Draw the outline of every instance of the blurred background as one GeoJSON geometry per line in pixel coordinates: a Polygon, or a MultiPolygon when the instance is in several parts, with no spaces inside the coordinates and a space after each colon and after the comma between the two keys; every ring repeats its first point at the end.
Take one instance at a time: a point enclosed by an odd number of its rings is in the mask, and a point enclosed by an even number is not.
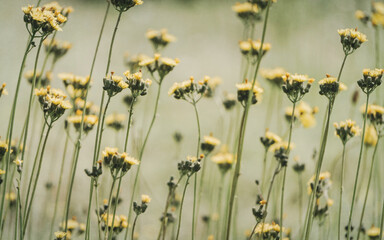
{"type": "MultiPolygon", "coordinates": [[[[180,64],[166,77],[160,101],[158,116],[143,159],[139,192],[152,196],[152,201],[147,212],[141,217],[139,227],[141,239],[152,239],[158,233],[159,221],[168,190],[166,184],[170,176],[178,176],[177,164],[183,157],[194,153],[196,145],[196,123],[192,106],[167,95],[167,91],[173,83],[185,80],[192,76],[201,80],[205,75],[222,77],[222,83],[217,91],[219,101],[223,92],[236,93],[235,83],[239,82],[241,57],[238,45],[244,27],[230,7],[237,1],[219,0],[144,0],[144,4],[130,10],[123,15],[115,43],[110,70],[121,76],[127,68],[124,64],[124,54],[153,54],[152,47],[145,37],[146,30],[167,28],[178,39],[164,50],[163,56],[180,59],[180,64]],[[178,130],[184,137],[179,151],[172,136],[178,130]]],[[[341,80],[348,85],[348,90],[338,96],[331,122],[344,120],[350,117],[351,97],[362,74],[362,68],[374,68],[374,44],[372,28],[364,26],[353,16],[357,8],[370,12],[370,1],[356,0],[279,0],[271,9],[266,39],[273,46],[260,63],[262,68],[282,67],[292,73],[302,73],[319,80],[327,74],[337,76],[343,57],[343,53],[337,30],[341,28],[357,28],[368,36],[368,42],[348,58],[341,80]]],[[[57,34],[57,39],[72,42],[72,48],[57,64],[54,70],[53,87],[64,88],[56,74],[66,72],[87,76],[89,72],[94,50],[106,7],[105,0],[63,0],[58,2],[63,6],[71,6],[75,9],[62,31],[57,34]]],[[[10,109],[22,56],[28,35],[23,20],[22,6],[35,3],[35,1],[16,0],[3,2],[0,11],[0,83],[6,82],[9,95],[0,99],[0,137],[5,138],[10,109]]],[[[256,192],[255,179],[260,179],[263,148],[258,139],[265,133],[266,100],[251,108],[245,141],[244,158],[238,190],[239,211],[238,236],[243,236],[243,232],[253,226],[254,220],[251,210],[255,203],[256,192]]],[[[54,127],[48,146],[32,219],[32,240],[44,232],[44,216],[51,217],[50,209],[54,206],[50,198],[54,196],[65,136],[62,132],[63,118],[54,127]],[[47,191],[45,187],[46,183],[52,183],[53,187],[47,191]]],[[[317,127],[308,129],[298,127],[294,129],[293,138],[296,147],[290,157],[298,156],[306,165],[304,176],[305,183],[314,172],[313,152],[320,144],[321,126],[327,100],[318,94],[318,87],[316,83],[304,100],[312,106],[318,106],[320,110],[317,116],[317,127]]],[[[77,216],[79,221],[84,222],[88,201],[89,179],[82,170],[91,166],[95,130],[83,139],[70,216],[77,216]]],[[[231,129],[228,125],[229,118],[235,119],[236,111],[223,115],[221,105],[211,99],[203,100],[197,104],[200,112],[203,136],[211,133],[220,139],[231,129]]],[[[99,104],[110,39],[118,13],[111,6],[93,76],[93,82],[90,92],[90,100],[99,104]]],[[[134,116],[133,135],[138,143],[148,127],[153,108],[153,104],[157,86],[153,85],[148,96],[140,100],[134,116]]],[[[339,175],[332,161],[339,156],[342,146],[337,138],[333,137],[332,128],[329,140],[323,170],[329,170],[335,178],[339,175]]],[[[28,102],[29,84],[23,79],[16,117],[16,129],[15,136],[19,136],[28,102]]],[[[297,177],[290,164],[288,174],[286,206],[297,206],[297,177]]],[[[193,190],[190,186],[186,200],[182,231],[183,239],[189,236],[193,190]]],[[[353,140],[347,161],[347,182],[352,181],[358,152],[358,139],[353,140]]],[[[122,194],[123,201],[117,214],[126,214],[134,174],[132,170],[125,179],[122,194]]],[[[128,109],[123,103],[123,93],[113,98],[108,113],[127,113],[128,109]]],[[[278,115],[274,113],[269,130],[276,132],[278,123],[282,122],[283,134],[288,127],[283,110],[278,115]]],[[[297,228],[297,208],[286,207],[287,227],[297,228]]],[[[34,153],[42,123],[34,123],[31,136],[31,146],[26,146],[34,153]]],[[[102,147],[116,145],[115,131],[106,128],[102,147]]],[[[260,85],[265,88],[264,100],[269,98],[269,85],[259,76],[260,85]]],[[[32,70],[35,51],[29,55],[25,70],[32,70]]],[[[336,185],[331,192],[331,198],[338,199],[338,189],[336,185]]],[[[65,170],[67,178],[72,147],[67,152],[68,164],[65,170]]],[[[262,26],[260,22],[256,27],[256,36],[260,39],[262,26]]],[[[362,126],[362,116],[357,113],[352,117],[362,126]]],[[[206,214],[209,201],[203,201],[202,214],[206,214]]],[[[134,157],[138,153],[134,143],[129,148],[134,157]]],[[[347,186],[345,198],[350,200],[351,186],[347,186]]],[[[284,95],[282,107],[291,106],[284,95]]],[[[375,211],[375,206],[369,206],[368,213],[375,211]]],[[[122,145],[123,133],[118,136],[122,145]]],[[[365,100],[360,99],[357,107],[365,100]]],[[[63,201],[66,192],[63,188],[63,201]]],[[[208,200],[211,196],[202,196],[208,200]]],[[[346,202],[345,209],[350,208],[346,202]]]]}

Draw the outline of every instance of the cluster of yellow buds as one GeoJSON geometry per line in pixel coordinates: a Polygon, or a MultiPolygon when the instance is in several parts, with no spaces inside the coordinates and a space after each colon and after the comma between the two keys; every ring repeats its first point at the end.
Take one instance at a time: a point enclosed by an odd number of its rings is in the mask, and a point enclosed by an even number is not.
{"type": "Polygon", "coordinates": [[[143,4],[143,1],[141,0],[111,0],[110,2],[112,3],[116,10],[120,12],[124,12],[137,5],[139,5],[143,4]]]}
{"type": "Polygon", "coordinates": [[[384,73],[384,69],[364,69],[363,72],[363,78],[357,81],[358,84],[364,93],[369,94],[373,92],[377,87],[381,85],[382,81],[382,77],[384,73]]]}
{"type": "Polygon", "coordinates": [[[156,30],[149,29],[146,33],[146,35],[147,39],[151,42],[156,52],[160,51],[161,50],[166,47],[169,43],[176,41],[176,38],[172,35],[168,33],[167,29],[161,29],[160,31],[156,30]]]}
{"type": "Polygon", "coordinates": [[[128,227],[128,221],[127,217],[123,215],[117,216],[112,217],[114,216],[112,214],[108,215],[107,213],[104,213],[101,217],[103,225],[102,226],[102,230],[105,232],[108,227],[108,232],[113,232],[114,235],[116,235],[120,233],[125,229],[128,227]],[[112,225],[113,223],[113,227],[112,225]]]}
{"type": "Polygon", "coordinates": [[[346,144],[348,140],[355,136],[359,135],[361,130],[360,129],[356,124],[356,122],[349,119],[345,121],[341,121],[340,123],[334,123],[335,130],[335,135],[339,137],[343,144],[346,144]]]}
{"type": "Polygon", "coordinates": [[[66,41],[59,41],[50,39],[46,39],[43,43],[45,47],[47,54],[53,54],[54,58],[53,62],[54,61],[55,62],[60,58],[64,56],[69,50],[72,46],[72,44],[66,41]]]}
{"type": "Polygon", "coordinates": [[[236,84],[237,90],[237,97],[238,101],[242,104],[243,107],[245,107],[248,101],[249,96],[250,92],[252,94],[251,99],[251,104],[256,104],[261,98],[261,96],[264,90],[260,87],[259,87],[257,83],[255,83],[252,90],[252,83],[247,81],[245,81],[245,83],[236,84]]]}
{"type": "Polygon", "coordinates": [[[72,115],[67,118],[67,122],[73,124],[75,130],[79,132],[81,128],[81,124],[83,121],[83,127],[82,131],[86,134],[90,132],[97,123],[98,121],[98,116],[94,115],[84,115],[84,120],[83,118],[81,110],[77,111],[75,115],[72,115]]]}
{"type": "Polygon", "coordinates": [[[142,96],[146,95],[149,87],[152,83],[153,82],[149,79],[144,80],[141,71],[131,74],[130,71],[126,71],[124,74],[126,78],[126,82],[128,85],[128,87],[131,91],[133,98],[137,98],[138,96],[142,96]]]}
{"type": "Polygon", "coordinates": [[[78,98],[85,98],[86,93],[88,88],[88,84],[92,83],[91,82],[91,78],[90,80],[89,76],[85,77],[76,75],[71,73],[60,73],[58,76],[63,82],[67,92],[69,95],[72,101],[73,101],[78,98]]]}
{"type": "Polygon", "coordinates": [[[40,81],[35,83],[37,87],[39,84],[40,86],[45,87],[51,84],[53,78],[52,74],[53,73],[49,71],[45,72],[45,75],[42,75],[41,72],[37,71],[35,75],[33,70],[28,70],[24,75],[24,76],[31,85],[34,80],[34,74],[35,76],[35,82],[36,80],[37,79],[40,81]]]}
{"type": "Polygon", "coordinates": [[[144,67],[153,75],[156,71],[158,73],[159,77],[159,82],[161,82],[165,76],[173,70],[175,66],[177,66],[180,60],[176,58],[174,59],[162,57],[161,56],[160,54],[155,54],[153,58],[146,58],[139,62],[139,66],[144,67]]]}
{"type": "Polygon", "coordinates": [[[204,79],[201,80],[196,83],[194,80],[194,77],[191,76],[190,79],[179,83],[177,82],[173,84],[173,85],[168,92],[169,96],[173,96],[176,99],[182,99],[187,101],[191,103],[197,103],[205,94],[208,88],[208,81],[209,77],[205,75],[204,79]]]}
{"type": "Polygon", "coordinates": [[[102,153],[102,161],[108,168],[109,166],[112,176],[116,177],[118,176],[116,175],[120,173],[120,169],[123,174],[124,174],[129,171],[132,166],[134,165],[138,165],[139,161],[126,153],[118,153],[118,149],[117,148],[113,148],[107,147],[102,153]]]}
{"type": "Polygon", "coordinates": [[[307,75],[297,74],[292,74],[286,73],[286,74],[283,78],[284,84],[283,82],[282,88],[283,92],[287,95],[289,100],[293,103],[295,103],[299,101],[303,98],[306,93],[308,93],[311,86],[315,79],[311,78],[310,79],[307,75]]]}
{"type": "Polygon", "coordinates": [[[264,240],[271,239],[275,240],[279,239],[279,234],[281,230],[281,227],[277,224],[273,222],[271,224],[267,223],[263,223],[258,225],[255,230],[254,234],[260,239],[266,239],[264,240]]]}
{"type": "Polygon", "coordinates": [[[124,89],[128,88],[128,84],[123,80],[123,77],[116,75],[114,75],[114,72],[111,72],[111,74],[106,76],[103,80],[104,85],[103,88],[108,94],[109,97],[112,97],[119,93],[124,89]]]}
{"type": "Polygon", "coordinates": [[[338,30],[338,34],[340,35],[340,39],[343,46],[343,50],[346,55],[348,55],[361,46],[361,44],[367,41],[367,39],[366,35],[360,32],[356,29],[352,29],[348,28],[350,29],[342,29],[338,30]]]}

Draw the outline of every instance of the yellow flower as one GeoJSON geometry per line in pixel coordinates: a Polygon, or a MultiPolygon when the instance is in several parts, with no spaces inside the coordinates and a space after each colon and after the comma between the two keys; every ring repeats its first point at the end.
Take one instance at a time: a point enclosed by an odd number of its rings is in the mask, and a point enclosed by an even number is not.
{"type": "Polygon", "coordinates": [[[23,162],[22,160],[18,159],[17,159],[13,161],[17,166],[21,166],[23,162]]]}
{"type": "Polygon", "coordinates": [[[54,233],[54,234],[57,240],[60,240],[65,238],[67,234],[65,232],[59,231],[57,232],[54,233]]]}
{"type": "Polygon", "coordinates": [[[373,125],[369,125],[366,130],[366,132],[364,138],[364,143],[368,146],[376,146],[378,139],[378,135],[376,130],[374,126],[373,125]]]}
{"type": "Polygon", "coordinates": [[[371,239],[375,239],[380,236],[380,228],[376,227],[373,224],[371,228],[367,230],[367,236],[371,239]]]}
{"type": "Polygon", "coordinates": [[[7,172],[5,170],[0,169],[0,175],[3,175],[7,172]]]}
{"type": "Polygon", "coordinates": [[[349,28],[347,29],[340,29],[338,30],[338,34],[343,37],[351,37],[352,39],[356,39],[361,43],[368,41],[366,35],[356,30],[356,29],[349,28]]]}
{"type": "Polygon", "coordinates": [[[204,143],[214,146],[220,145],[220,143],[221,143],[219,139],[216,138],[211,135],[207,136],[204,136],[203,139],[204,143]]]}
{"type": "Polygon", "coordinates": [[[142,203],[150,203],[151,199],[148,195],[143,195],[145,194],[141,195],[141,199],[142,203]]]}
{"type": "Polygon", "coordinates": [[[124,160],[124,163],[126,163],[131,166],[134,165],[138,165],[139,163],[139,161],[133,157],[128,155],[127,153],[122,153],[122,156],[124,160]]]}
{"type": "Polygon", "coordinates": [[[281,137],[280,137],[276,134],[267,130],[265,133],[265,137],[270,140],[271,140],[275,143],[280,143],[282,141],[281,137]]]}
{"type": "MultiPolygon", "coordinates": [[[[271,146],[269,150],[269,151],[274,152],[280,149],[281,148],[285,149],[283,150],[288,150],[288,142],[284,141],[280,141],[282,142],[278,142],[272,145],[271,146]]],[[[291,151],[295,146],[296,145],[292,142],[291,141],[289,148],[291,151]]]]}

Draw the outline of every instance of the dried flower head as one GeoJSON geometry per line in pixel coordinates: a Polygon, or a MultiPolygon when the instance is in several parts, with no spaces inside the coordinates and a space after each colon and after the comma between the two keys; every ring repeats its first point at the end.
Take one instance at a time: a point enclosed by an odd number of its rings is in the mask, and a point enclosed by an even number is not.
{"type": "Polygon", "coordinates": [[[356,124],[356,122],[349,119],[345,121],[341,121],[340,123],[334,123],[335,131],[335,135],[339,137],[343,144],[346,144],[348,140],[355,136],[359,135],[360,131],[360,129],[356,124]]]}
{"type": "Polygon", "coordinates": [[[361,46],[361,44],[367,41],[367,36],[360,32],[356,30],[358,29],[354,29],[348,28],[350,29],[342,29],[338,30],[338,34],[340,35],[341,42],[343,46],[343,50],[346,55],[348,55],[361,46]]]}

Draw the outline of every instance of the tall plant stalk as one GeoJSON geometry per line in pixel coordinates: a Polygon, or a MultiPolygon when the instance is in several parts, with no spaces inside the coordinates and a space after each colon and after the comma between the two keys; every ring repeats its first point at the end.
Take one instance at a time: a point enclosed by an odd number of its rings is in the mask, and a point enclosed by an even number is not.
{"type": "Polygon", "coordinates": [[[180,239],[179,238],[181,224],[182,214],[183,206],[186,192],[188,184],[189,184],[189,181],[191,176],[187,176],[187,178],[184,188],[181,201],[180,204],[179,214],[178,219],[178,225],[177,229],[176,240],[180,239]]]}
{"type": "MultiPolygon", "coordinates": [[[[241,162],[244,140],[246,126],[248,117],[249,109],[251,103],[252,93],[256,80],[256,78],[260,65],[262,57],[258,58],[250,92],[248,95],[248,100],[245,105],[243,115],[241,120],[237,150],[237,159],[234,173],[232,181],[230,197],[229,202],[228,217],[227,221],[225,238],[223,239],[229,240],[230,236],[232,217],[233,208],[237,187],[238,179],[240,175],[241,162]]],[[[271,2],[271,0],[268,0],[268,4],[266,10],[262,35],[260,48],[259,51],[261,53],[260,56],[262,56],[262,47],[264,43],[266,32],[269,13],[271,2]]]]}
{"type": "MultiPolygon", "coordinates": [[[[194,177],[194,192],[193,207],[192,226],[192,240],[196,239],[195,238],[196,216],[196,208],[197,190],[197,172],[194,177]]],[[[197,144],[196,157],[198,160],[199,156],[199,153],[201,137],[201,130],[199,116],[196,103],[197,102],[193,101],[193,105],[195,113],[197,125],[198,137],[197,144]]]]}
{"type": "Polygon", "coordinates": [[[341,172],[340,177],[340,181],[339,198],[339,202],[338,221],[338,240],[341,240],[341,231],[340,233],[341,227],[341,223],[342,207],[343,193],[344,185],[343,185],[345,169],[344,170],[345,160],[346,144],[344,143],[343,142],[342,160],[341,172]]]}

